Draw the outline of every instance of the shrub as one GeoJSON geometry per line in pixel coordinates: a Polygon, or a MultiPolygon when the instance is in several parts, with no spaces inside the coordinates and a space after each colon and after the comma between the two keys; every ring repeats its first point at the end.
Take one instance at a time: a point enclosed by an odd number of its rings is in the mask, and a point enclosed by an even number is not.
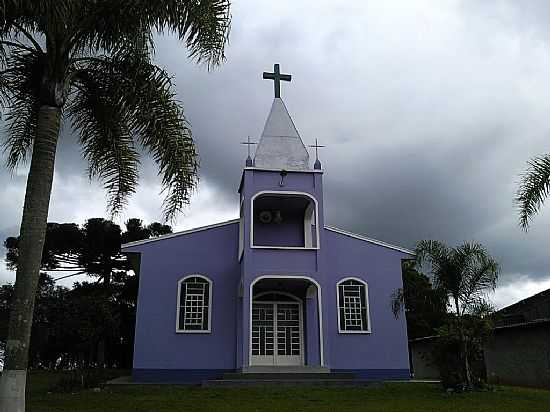
{"type": "MultiPolygon", "coordinates": [[[[446,323],[448,324],[438,329],[439,337],[436,342],[434,357],[435,362],[439,369],[442,384],[445,389],[451,389],[458,392],[468,389],[466,384],[467,380],[465,374],[464,363],[462,358],[463,354],[461,347],[462,343],[460,337],[456,320],[451,320],[446,323]]],[[[485,386],[486,380],[486,371],[483,350],[484,343],[489,339],[492,328],[492,324],[488,318],[469,315],[465,315],[462,324],[467,351],[473,388],[479,389],[485,386]]]]}
{"type": "Polygon", "coordinates": [[[68,393],[90,388],[99,387],[107,381],[117,377],[119,374],[115,371],[111,369],[99,368],[95,368],[93,369],[75,369],[65,373],[50,387],[50,391],[53,392],[68,393]]]}

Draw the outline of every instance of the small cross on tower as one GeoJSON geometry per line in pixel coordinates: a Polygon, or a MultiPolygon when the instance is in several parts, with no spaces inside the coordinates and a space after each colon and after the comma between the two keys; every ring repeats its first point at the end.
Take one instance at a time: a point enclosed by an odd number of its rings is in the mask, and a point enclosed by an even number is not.
{"type": "Polygon", "coordinates": [[[241,142],[241,144],[246,145],[247,145],[248,152],[248,156],[246,160],[246,166],[248,167],[252,167],[253,165],[253,161],[251,157],[251,146],[258,144],[255,142],[251,142],[251,139],[249,135],[246,142],[241,142]]]}
{"type": "Polygon", "coordinates": [[[314,169],[321,169],[321,164],[319,160],[318,153],[318,148],[322,148],[326,146],[322,145],[320,145],[318,144],[318,140],[316,137],[315,142],[315,144],[313,145],[309,145],[309,147],[315,148],[315,150],[316,160],[314,165],[314,169]]]}
{"type": "Polygon", "coordinates": [[[275,98],[280,98],[280,81],[291,81],[291,75],[287,74],[281,74],[279,64],[274,64],[274,72],[272,73],[267,72],[263,72],[263,79],[267,79],[274,80],[274,86],[275,98]]]}

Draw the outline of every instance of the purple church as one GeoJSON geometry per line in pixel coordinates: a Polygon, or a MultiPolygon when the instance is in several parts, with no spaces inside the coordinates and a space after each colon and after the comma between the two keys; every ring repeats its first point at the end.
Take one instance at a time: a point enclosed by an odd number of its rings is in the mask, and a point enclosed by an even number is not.
{"type": "Polygon", "coordinates": [[[139,382],[197,383],[229,373],[282,372],[349,372],[361,379],[409,379],[409,363],[405,316],[394,317],[391,306],[391,294],[402,285],[401,260],[412,259],[412,252],[403,248],[326,225],[324,219],[323,170],[317,157],[311,169],[309,155],[280,95],[279,80],[290,80],[290,75],[279,74],[279,66],[275,65],[274,73],[264,73],[264,78],[274,79],[275,97],[253,159],[248,155],[238,190],[241,217],[237,219],[155,238],[124,244],[123,250],[135,264],[139,279],[139,287],[132,380],[139,382]]]}

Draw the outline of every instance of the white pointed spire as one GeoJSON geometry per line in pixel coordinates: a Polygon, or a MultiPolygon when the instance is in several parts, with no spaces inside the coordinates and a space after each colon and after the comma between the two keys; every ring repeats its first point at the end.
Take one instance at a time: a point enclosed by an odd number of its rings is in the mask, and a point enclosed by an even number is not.
{"type": "Polygon", "coordinates": [[[254,163],[255,167],[273,169],[296,170],[309,170],[309,154],[301,139],[291,118],[281,98],[276,97],[273,102],[269,115],[266,121],[262,135],[256,151],[254,163]]]}

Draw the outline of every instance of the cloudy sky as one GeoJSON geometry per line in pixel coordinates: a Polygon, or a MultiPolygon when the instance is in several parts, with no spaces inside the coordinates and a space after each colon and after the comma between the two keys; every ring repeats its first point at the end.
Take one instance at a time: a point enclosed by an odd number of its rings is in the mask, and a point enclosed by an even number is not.
{"type": "MultiPolygon", "coordinates": [[[[306,145],[317,138],[328,147],[320,152],[324,168],[326,223],[410,248],[420,239],[439,239],[453,245],[468,239],[484,243],[502,265],[502,275],[493,300],[499,308],[550,287],[550,204],[536,219],[528,234],[519,229],[513,200],[521,171],[532,156],[550,151],[550,3],[544,0],[508,1],[409,1],[273,1],[241,0],[232,5],[233,22],[226,63],[211,73],[189,61],[186,49],[172,37],[158,37],[156,62],[174,74],[176,88],[191,122],[201,158],[201,182],[190,206],[174,225],[179,230],[237,217],[238,199],[236,191],[247,150],[238,142],[260,134],[273,98],[273,83],[261,79],[262,70],[271,70],[273,63],[280,63],[283,72],[292,74],[292,84],[283,83],[282,95],[306,145]]],[[[49,221],[83,222],[86,218],[105,215],[106,200],[99,184],[87,181],[84,164],[69,130],[64,129],[59,147],[49,221]]],[[[26,171],[23,167],[14,175],[0,170],[0,237],[16,234],[21,216],[26,171]]],[[[154,165],[144,161],[139,190],[118,222],[137,216],[148,222],[160,220],[162,199],[154,165]]],[[[14,276],[0,261],[0,282],[13,282],[14,276]]]]}

